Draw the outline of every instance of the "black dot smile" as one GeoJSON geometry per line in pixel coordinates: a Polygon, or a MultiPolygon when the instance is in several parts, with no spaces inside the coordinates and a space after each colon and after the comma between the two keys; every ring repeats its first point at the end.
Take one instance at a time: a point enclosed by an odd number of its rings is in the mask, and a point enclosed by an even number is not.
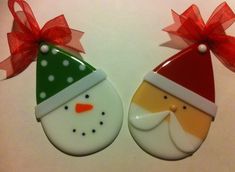
{"type": "MultiPolygon", "coordinates": [[[[82,133],[81,131],[81,136],[85,137],[86,135],[87,137],[87,132],[83,131],[82,133]]],[[[104,124],[103,120],[100,120],[98,124],[101,126],[105,125],[104,124]]],[[[93,129],[89,131],[94,134],[98,131],[97,130],[93,128],[93,129]]],[[[78,132],[77,131],[77,129],[73,128],[72,131],[74,133],[78,132]]],[[[64,109],[67,110],[70,108],[66,105],[65,107],[64,105],[64,109]]],[[[101,113],[102,116],[106,115],[106,114],[103,110],[101,113]]],[[[86,95],[84,96],[89,98],[89,95],[86,95]]]]}

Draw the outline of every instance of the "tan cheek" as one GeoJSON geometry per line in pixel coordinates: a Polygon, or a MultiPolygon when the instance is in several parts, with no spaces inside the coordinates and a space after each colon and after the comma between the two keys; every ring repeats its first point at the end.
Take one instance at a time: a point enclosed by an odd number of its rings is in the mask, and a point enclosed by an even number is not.
{"type": "MultiPolygon", "coordinates": [[[[191,106],[186,104],[187,108],[187,110],[185,110],[181,107],[183,107],[182,101],[168,94],[154,86],[146,82],[143,82],[135,94],[132,100],[132,102],[136,103],[137,104],[143,108],[151,112],[157,112],[161,111],[170,110],[169,109],[171,105],[175,105],[177,107],[177,111],[175,113],[177,118],[181,124],[184,129],[185,130],[190,133],[202,139],[204,139],[206,136],[208,132],[212,119],[210,116],[199,110],[191,106]],[[166,101],[164,98],[165,95],[168,95],[168,99],[166,101]]],[[[169,118],[164,119],[169,122],[169,118]]]]}
{"type": "Polygon", "coordinates": [[[184,129],[185,130],[197,137],[202,138],[200,139],[205,139],[206,136],[210,127],[210,126],[212,119],[210,116],[203,112],[189,105],[185,105],[187,106],[187,109],[185,111],[182,107],[184,106],[182,104],[181,107],[176,114],[176,116],[179,121],[184,129]]]}
{"type": "Polygon", "coordinates": [[[132,100],[132,101],[140,106],[145,109],[151,112],[157,112],[162,111],[169,110],[169,106],[167,100],[164,99],[164,94],[162,92],[150,89],[143,88],[139,88],[141,89],[138,89],[132,100]]]}

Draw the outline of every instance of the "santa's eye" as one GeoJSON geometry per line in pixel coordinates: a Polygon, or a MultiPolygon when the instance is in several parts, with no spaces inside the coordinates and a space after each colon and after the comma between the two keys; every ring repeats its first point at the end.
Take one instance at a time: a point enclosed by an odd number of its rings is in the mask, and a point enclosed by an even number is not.
{"type": "Polygon", "coordinates": [[[87,99],[90,97],[87,93],[85,96],[86,100],[87,99]]]}
{"type": "Polygon", "coordinates": [[[187,108],[187,106],[183,106],[183,109],[186,110],[187,108]]]}
{"type": "Polygon", "coordinates": [[[168,95],[167,97],[165,94],[164,99],[168,99],[168,95]]]}
{"type": "Polygon", "coordinates": [[[67,110],[68,110],[68,106],[64,106],[64,109],[67,110]]]}

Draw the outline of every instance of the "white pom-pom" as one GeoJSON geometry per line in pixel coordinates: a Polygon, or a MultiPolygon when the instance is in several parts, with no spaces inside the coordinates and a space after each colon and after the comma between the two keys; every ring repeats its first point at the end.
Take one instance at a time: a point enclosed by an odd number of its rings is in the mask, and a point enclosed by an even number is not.
{"type": "Polygon", "coordinates": [[[198,51],[201,53],[206,53],[208,49],[206,45],[204,44],[200,44],[198,47],[198,51]]]}
{"type": "Polygon", "coordinates": [[[47,53],[49,50],[49,46],[44,44],[44,46],[43,44],[40,48],[40,51],[43,53],[47,53]]]}

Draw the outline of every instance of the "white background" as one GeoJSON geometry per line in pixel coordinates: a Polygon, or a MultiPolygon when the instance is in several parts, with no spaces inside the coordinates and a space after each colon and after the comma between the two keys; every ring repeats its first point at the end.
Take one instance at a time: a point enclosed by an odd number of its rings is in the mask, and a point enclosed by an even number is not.
{"type": "MultiPolygon", "coordinates": [[[[127,123],[128,107],[132,96],[145,74],[163,61],[178,52],[169,48],[161,47],[159,45],[169,40],[168,36],[161,29],[172,23],[170,8],[180,13],[195,2],[200,8],[203,16],[206,20],[212,12],[222,1],[218,0],[209,1],[201,0],[195,1],[189,0],[93,0],[33,0],[28,0],[41,27],[47,21],[63,13],[71,27],[86,32],[81,41],[86,51],[84,58],[93,65],[104,70],[120,93],[124,106],[124,121],[120,134],[112,145],[102,151],[87,157],[74,157],[63,154],[51,145],[43,132],[41,125],[36,120],[34,115],[35,99],[35,63],[31,64],[23,73],[16,77],[6,81],[0,82],[0,172],[7,172],[79,172],[92,172],[96,171],[107,172],[125,172],[129,171],[142,172],[170,171],[189,172],[235,172],[235,167],[235,86],[235,74],[226,69],[216,58],[212,56],[214,68],[216,88],[216,102],[219,107],[219,111],[206,140],[199,150],[191,157],[180,161],[170,162],[157,159],[143,152],[136,144],[129,133],[127,123]]],[[[7,0],[0,0],[0,61],[9,56],[9,51],[5,34],[10,31],[12,23],[12,17],[7,7],[7,0]]],[[[235,0],[228,0],[229,5],[235,10],[235,0]]],[[[231,27],[227,33],[235,35],[235,27],[231,27]]]]}

